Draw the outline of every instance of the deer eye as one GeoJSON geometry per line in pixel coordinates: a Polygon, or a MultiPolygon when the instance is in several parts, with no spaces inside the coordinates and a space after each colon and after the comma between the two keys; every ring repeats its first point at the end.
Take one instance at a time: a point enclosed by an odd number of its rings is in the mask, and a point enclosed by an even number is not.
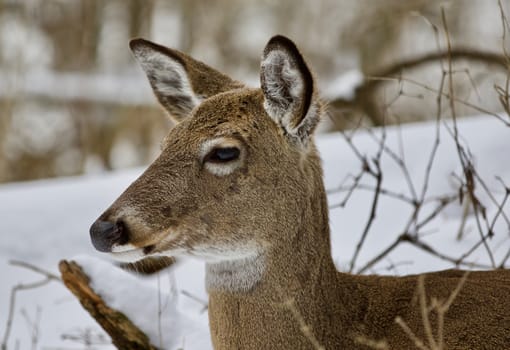
{"type": "Polygon", "coordinates": [[[236,147],[226,147],[224,148],[215,148],[205,157],[205,161],[207,162],[218,163],[225,163],[238,159],[240,154],[240,150],[236,147]]]}

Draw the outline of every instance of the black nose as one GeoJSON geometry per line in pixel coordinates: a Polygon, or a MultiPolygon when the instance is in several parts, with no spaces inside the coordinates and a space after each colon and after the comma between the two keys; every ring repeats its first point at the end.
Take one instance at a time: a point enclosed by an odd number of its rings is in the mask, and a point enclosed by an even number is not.
{"type": "Polygon", "coordinates": [[[107,221],[98,220],[94,222],[90,229],[90,234],[92,243],[96,249],[102,252],[111,252],[113,244],[117,244],[120,245],[128,243],[128,236],[126,228],[122,221],[113,222],[107,221]]]}

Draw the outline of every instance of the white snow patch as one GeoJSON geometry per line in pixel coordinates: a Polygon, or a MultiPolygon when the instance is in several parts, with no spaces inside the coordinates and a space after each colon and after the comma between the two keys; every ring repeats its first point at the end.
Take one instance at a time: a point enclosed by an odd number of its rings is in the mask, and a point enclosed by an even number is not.
{"type": "Polygon", "coordinates": [[[164,287],[159,283],[159,289],[151,285],[147,281],[117,267],[106,261],[88,256],[82,255],[73,258],[90,278],[92,287],[105,301],[109,306],[122,312],[140,328],[144,333],[148,335],[154,345],[162,349],[212,349],[208,328],[178,310],[178,295],[172,271],[166,271],[168,285],[164,287]]]}
{"type": "Polygon", "coordinates": [[[341,98],[351,100],[355,97],[355,90],[362,84],[364,80],[364,76],[362,72],[358,70],[354,69],[355,70],[350,70],[340,75],[336,78],[325,85],[321,92],[321,96],[327,100],[331,100],[337,98],[341,98]]]}

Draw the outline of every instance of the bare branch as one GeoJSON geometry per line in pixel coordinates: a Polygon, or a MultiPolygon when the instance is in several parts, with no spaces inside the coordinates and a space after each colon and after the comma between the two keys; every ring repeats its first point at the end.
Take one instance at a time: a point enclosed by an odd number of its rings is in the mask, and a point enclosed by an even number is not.
{"type": "Polygon", "coordinates": [[[418,349],[423,350],[429,350],[429,349],[414,333],[400,316],[395,317],[395,321],[402,329],[406,334],[414,343],[414,344],[418,349]]]}
{"type": "Polygon", "coordinates": [[[61,282],[61,281],[60,277],[50,272],[40,268],[32,264],[23,261],[15,260],[10,260],[9,263],[10,265],[24,268],[30,270],[47,277],[48,279],[57,281],[61,282]]]}
{"type": "MultiPolygon", "coordinates": [[[[339,187],[336,189],[328,191],[329,193],[342,192],[347,192],[352,193],[354,189],[364,190],[372,192],[376,190],[376,186],[366,185],[368,184],[353,183],[353,185],[346,187],[339,187]]],[[[402,193],[398,193],[390,190],[386,188],[381,187],[379,190],[380,194],[389,197],[405,202],[409,204],[414,205],[415,201],[411,198],[402,193]]],[[[340,203],[331,205],[330,208],[341,207],[345,207],[344,200],[340,203]]]]}
{"type": "Polygon", "coordinates": [[[181,290],[180,292],[185,296],[195,301],[201,305],[202,305],[201,313],[202,313],[208,310],[208,303],[207,301],[200,298],[185,290],[181,290]]]}
{"type": "Polygon", "coordinates": [[[57,281],[61,282],[59,277],[51,273],[31,264],[21,261],[15,260],[11,260],[9,263],[14,266],[22,267],[43,275],[45,278],[41,280],[35,282],[29,283],[20,283],[11,288],[8,314],[4,334],[0,348],[2,350],[6,350],[12,326],[15,308],[16,300],[16,294],[20,291],[28,290],[38,288],[47,284],[52,281],[57,281]]]}
{"type": "Polygon", "coordinates": [[[382,172],[380,168],[379,160],[377,158],[374,162],[376,169],[374,175],[376,179],[376,187],[374,191],[374,196],[373,198],[370,212],[369,217],[364,228],[360,239],[357,245],[353,256],[351,260],[350,265],[349,271],[352,272],[353,270],[358,256],[364,243],[370,229],[375,219],[378,202],[380,193],[380,189],[382,181],[382,172]]]}
{"type": "MultiPolygon", "coordinates": [[[[444,72],[445,70],[442,64],[441,60],[447,58],[451,60],[465,59],[474,62],[484,63],[496,66],[506,72],[509,66],[509,61],[507,57],[496,53],[492,53],[462,48],[452,48],[450,45],[448,50],[440,50],[438,41],[438,51],[429,53],[413,58],[405,59],[379,71],[373,73],[366,77],[365,82],[360,86],[356,90],[354,99],[350,100],[343,98],[332,99],[328,104],[333,108],[356,108],[364,111],[364,112],[375,125],[383,125],[383,122],[379,116],[377,109],[372,101],[372,97],[374,93],[384,81],[393,80],[399,82],[410,80],[399,76],[403,70],[415,68],[432,62],[439,61],[444,72]]],[[[495,116],[502,121],[508,126],[510,126],[510,121],[505,120],[495,113],[489,113],[495,116]]],[[[464,101],[462,103],[479,111],[483,109],[464,101]]],[[[438,37],[438,28],[432,25],[437,39],[438,37]]],[[[403,95],[402,86],[399,95],[403,95]]],[[[460,102],[456,97],[455,101],[460,102]]],[[[453,70],[448,70],[453,73],[453,70]]]]}
{"type": "Polygon", "coordinates": [[[20,291],[28,290],[38,288],[47,284],[54,279],[47,277],[42,280],[36,282],[24,284],[21,283],[14,286],[11,290],[9,304],[9,308],[7,320],[3,338],[2,337],[1,350],[7,350],[7,346],[12,326],[15,308],[16,302],[16,294],[20,291]]]}

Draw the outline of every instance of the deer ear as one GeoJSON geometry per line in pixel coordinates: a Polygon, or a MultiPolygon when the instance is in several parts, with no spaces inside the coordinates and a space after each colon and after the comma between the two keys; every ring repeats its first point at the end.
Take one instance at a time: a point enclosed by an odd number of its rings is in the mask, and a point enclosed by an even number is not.
{"type": "Polygon", "coordinates": [[[146,74],[157,98],[161,105],[170,113],[171,117],[178,122],[187,117],[193,108],[209,97],[225,91],[241,87],[242,85],[223,74],[179,51],[165,47],[143,39],[132,39],[129,45],[135,57],[146,74]]]}
{"type": "Polygon", "coordinates": [[[264,95],[264,107],[269,116],[285,130],[287,135],[293,140],[305,145],[315,129],[320,119],[320,105],[312,75],[297,47],[290,39],[282,36],[276,36],[270,39],[263,52],[260,75],[262,88],[264,95]]]}

